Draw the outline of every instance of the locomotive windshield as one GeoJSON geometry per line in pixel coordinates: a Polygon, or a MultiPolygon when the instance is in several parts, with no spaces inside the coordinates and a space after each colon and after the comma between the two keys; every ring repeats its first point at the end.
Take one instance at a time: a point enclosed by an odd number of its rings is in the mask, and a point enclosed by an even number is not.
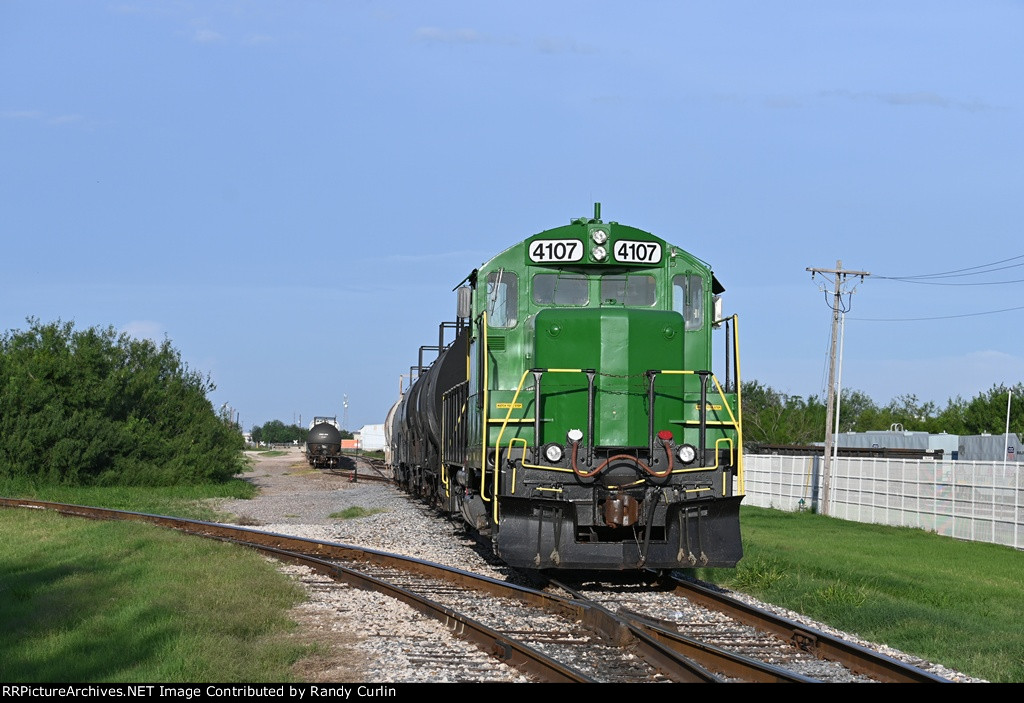
{"type": "MultiPolygon", "coordinates": [[[[656,277],[649,275],[631,275],[615,274],[600,277],[600,289],[599,298],[601,306],[653,307],[657,301],[657,290],[656,277]]],[[[563,272],[556,274],[544,273],[533,276],[533,303],[543,305],[586,306],[590,303],[589,278],[581,274],[563,272]]]]}
{"type": "Polygon", "coordinates": [[[601,305],[620,305],[638,307],[649,307],[654,305],[657,299],[656,286],[656,279],[649,275],[606,275],[601,278],[601,305]]]}
{"type": "Polygon", "coordinates": [[[565,273],[549,274],[535,274],[533,281],[533,300],[536,304],[551,305],[586,306],[589,302],[588,277],[584,275],[565,273]]]}

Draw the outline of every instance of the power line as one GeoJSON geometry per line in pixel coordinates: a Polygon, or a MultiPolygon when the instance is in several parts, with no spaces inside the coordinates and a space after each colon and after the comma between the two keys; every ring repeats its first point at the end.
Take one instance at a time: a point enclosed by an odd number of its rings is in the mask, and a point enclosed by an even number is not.
{"type": "Polygon", "coordinates": [[[1003,309],[953,315],[917,318],[849,318],[850,320],[859,321],[888,322],[929,321],[951,319],[987,315],[1013,311],[1024,310],[1024,306],[1003,309]]]}
{"type": "Polygon", "coordinates": [[[926,280],[915,280],[906,278],[884,277],[879,276],[880,279],[924,285],[959,286],[977,286],[1000,285],[1024,282],[1024,279],[1018,279],[1003,281],[994,281],[972,282],[961,283],[937,282],[926,280]]]}
{"type": "MultiPolygon", "coordinates": [[[[986,286],[1024,283],[1024,279],[1018,279],[999,281],[947,282],[934,280],[944,278],[958,278],[988,274],[998,271],[1024,266],[1024,254],[992,262],[943,272],[902,276],[893,276],[875,275],[876,279],[923,285],[954,286],[986,286]],[[1015,261],[1019,263],[1000,266],[1015,261]]],[[[1023,310],[1024,306],[959,314],[909,318],[849,318],[854,321],[883,322],[901,322],[936,321],[981,316],[1023,310]]]]}
{"type": "Polygon", "coordinates": [[[996,268],[989,268],[1008,262],[1024,259],[1024,254],[989,263],[943,272],[901,276],[891,276],[877,275],[876,279],[889,280],[897,280],[907,282],[920,282],[915,279],[959,277],[984,274],[1015,267],[1024,266],[1024,262],[996,268]]]}

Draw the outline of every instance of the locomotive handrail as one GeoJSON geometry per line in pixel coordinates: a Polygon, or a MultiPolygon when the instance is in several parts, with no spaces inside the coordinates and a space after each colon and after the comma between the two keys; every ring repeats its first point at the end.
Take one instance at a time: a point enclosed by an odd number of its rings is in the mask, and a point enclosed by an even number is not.
{"type": "MultiPolygon", "coordinates": [[[[498,493],[500,477],[501,453],[501,443],[504,432],[507,426],[519,395],[522,389],[524,383],[531,370],[527,369],[523,374],[507,410],[506,416],[501,426],[495,446],[494,477],[493,482],[495,493],[498,493]]],[[[494,501],[492,512],[494,523],[498,525],[498,501],[494,501]]],[[[539,417],[539,408],[534,408],[535,412],[535,416],[539,417]]],[[[488,433],[484,424],[484,432],[485,438],[488,433]]],[[[486,474],[485,469],[482,473],[482,479],[486,474]]],[[[482,480],[482,490],[485,483],[486,482],[482,480]]]]}
{"type": "MultiPolygon", "coordinates": [[[[724,403],[725,407],[728,412],[737,433],[737,477],[738,491],[741,496],[745,493],[742,454],[742,424],[740,420],[742,412],[739,385],[738,362],[738,355],[737,358],[737,367],[736,414],[734,414],[728,403],[724,403]]],[[[724,392],[713,373],[711,378],[720,395],[724,398],[724,392]]],[[[734,324],[734,337],[737,331],[734,324]]]]}
{"type": "MultiPolygon", "coordinates": [[[[732,426],[737,433],[737,441],[735,462],[737,473],[737,490],[740,495],[745,494],[743,451],[742,394],[738,332],[738,315],[734,315],[716,320],[712,323],[717,325],[731,321],[733,332],[733,367],[735,374],[735,380],[736,410],[735,415],[725,398],[725,394],[715,374],[711,372],[710,377],[716,388],[725,408],[729,413],[730,421],[710,422],[706,421],[706,409],[701,409],[701,421],[704,426],[732,426]]],[[[664,370],[660,373],[681,374],[693,374],[699,372],[691,371],[664,370]]]]}
{"type": "MultiPolygon", "coordinates": [[[[446,496],[450,496],[450,480],[448,475],[449,463],[448,457],[452,450],[457,450],[460,437],[464,437],[465,430],[463,424],[468,406],[468,380],[454,386],[442,394],[441,435],[439,463],[441,470],[440,479],[446,496]],[[455,425],[450,431],[448,427],[448,419],[454,409],[455,425]],[[452,408],[462,399],[461,408],[452,408]]],[[[458,461],[465,462],[465,453],[456,452],[458,461]]]]}
{"type": "MultiPolygon", "coordinates": [[[[725,392],[714,373],[709,371],[664,369],[648,371],[652,389],[656,374],[681,375],[702,375],[702,389],[706,387],[706,379],[710,378],[713,382],[724,407],[731,420],[708,423],[706,419],[707,409],[706,394],[702,390],[701,425],[701,455],[704,455],[704,427],[710,424],[715,426],[732,427],[737,433],[736,446],[728,436],[715,440],[715,461],[713,466],[703,466],[672,470],[671,474],[678,474],[713,470],[719,468],[719,444],[724,441],[729,444],[730,459],[736,459],[739,494],[743,493],[742,463],[742,436],[738,416],[739,397],[737,393],[737,412],[734,413],[725,392]]],[[[541,465],[527,464],[525,460],[528,443],[524,438],[509,438],[507,448],[502,447],[504,432],[510,423],[524,422],[521,418],[514,420],[511,416],[528,375],[533,375],[537,384],[542,373],[587,373],[589,378],[593,371],[589,369],[552,368],[548,369],[528,369],[523,372],[501,425],[495,445],[495,461],[492,486],[497,493],[500,480],[500,467],[510,455],[516,442],[522,442],[522,456],[519,462],[526,468],[533,468],[570,473],[574,473],[574,469],[541,465]]],[[[535,433],[541,419],[539,402],[535,400],[535,433]]],[[[514,465],[510,493],[515,493],[516,469],[514,465]]],[[[481,495],[486,487],[486,470],[482,471],[481,495]]],[[[493,519],[497,522],[497,501],[492,510],[493,519]]],[[[723,494],[725,491],[727,478],[723,475],[723,494]]],[[[593,445],[593,437],[588,435],[588,444],[593,445]]],[[[534,445],[538,445],[539,439],[535,434],[534,445]]],[[[490,409],[485,400],[485,412],[490,409]]],[[[650,413],[653,419],[653,405],[650,413]]]]}
{"type": "MultiPolygon", "coordinates": [[[[684,369],[652,368],[646,372],[650,378],[650,387],[648,392],[653,396],[654,386],[654,380],[658,374],[664,374],[670,376],[697,376],[701,377],[700,394],[700,424],[701,438],[706,427],[713,425],[717,427],[731,427],[739,432],[739,423],[729,404],[724,391],[713,371],[701,371],[684,369]],[[708,378],[713,382],[724,407],[729,414],[729,421],[708,422],[708,403],[706,387],[708,378]]],[[[650,417],[653,424],[654,413],[651,409],[650,417]]],[[[739,406],[738,395],[736,405],[739,406]]],[[[701,446],[706,442],[700,441],[701,446]]],[[[681,421],[685,423],[694,421],[681,421]]],[[[651,437],[654,431],[650,431],[651,437]]]]}
{"type": "Polygon", "coordinates": [[[450,389],[442,394],[442,406],[440,427],[441,435],[439,454],[440,480],[445,492],[446,497],[449,493],[448,482],[447,478],[446,455],[447,436],[446,427],[448,396],[452,389],[450,389]]]}
{"type": "MultiPolygon", "coordinates": [[[[500,478],[499,473],[500,461],[502,450],[502,438],[505,430],[510,422],[518,422],[510,417],[527,376],[533,373],[541,374],[545,372],[558,373],[587,373],[585,369],[553,369],[527,369],[523,374],[507,410],[506,416],[503,421],[496,441],[494,481],[495,491],[497,489],[500,478]]],[[[537,443],[537,430],[540,420],[539,404],[535,403],[535,433],[534,442],[537,443]]],[[[495,504],[493,512],[495,522],[497,522],[497,504],[495,504]]],[[[508,448],[510,452],[513,442],[518,438],[510,438],[508,448]]],[[[513,474],[513,487],[512,491],[514,494],[515,474],[513,474]]],[[[521,440],[524,444],[524,458],[525,456],[525,440],[521,440]]],[[[571,469],[559,469],[557,470],[571,471],[571,469]]],[[[536,467],[540,469],[549,467],[536,467]]]]}
{"type": "MultiPolygon", "coordinates": [[[[487,330],[487,314],[485,309],[478,318],[481,329],[483,400],[481,431],[482,442],[480,498],[485,503],[489,501],[485,491],[487,469],[486,465],[489,434],[488,429],[489,401],[488,392],[489,388],[488,377],[489,356],[487,330]]],[[[494,501],[495,524],[497,525],[496,517],[497,509],[497,501],[494,501]]],[[[496,468],[498,463],[496,454],[495,459],[496,468]]]]}
{"type": "Polygon", "coordinates": [[[737,415],[736,419],[737,441],[737,455],[736,459],[737,473],[737,485],[740,496],[745,494],[744,475],[742,405],[742,388],[740,368],[738,321],[738,315],[735,314],[731,316],[733,331],[733,343],[736,399],[737,415]]]}

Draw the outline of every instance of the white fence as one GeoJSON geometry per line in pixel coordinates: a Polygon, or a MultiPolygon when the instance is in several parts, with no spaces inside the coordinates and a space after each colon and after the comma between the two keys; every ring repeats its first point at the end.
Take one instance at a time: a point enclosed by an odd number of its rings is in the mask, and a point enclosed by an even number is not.
{"type": "Polygon", "coordinates": [[[828,510],[822,510],[822,458],[808,456],[744,455],[746,504],[789,511],[814,509],[840,519],[922,529],[963,540],[987,542],[1024,549],[1024,494],[1020,465],[1016,463],[837,457],[831,462],[828,510]]]}

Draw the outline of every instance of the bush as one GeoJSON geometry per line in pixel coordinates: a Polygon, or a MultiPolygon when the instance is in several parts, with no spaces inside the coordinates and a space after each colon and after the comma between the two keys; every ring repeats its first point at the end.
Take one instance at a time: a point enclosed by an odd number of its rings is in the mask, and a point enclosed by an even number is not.
{"type": "Polygon", "coordinates": [[[28,331],[11,330],[0,337],[0,478],[27,478],[33,482],[72,485],[123,485],[164,486],[226,480],[240,470],[242,435],[235,426],[217,415],[206,395],[215,388],[209,377],[190,370],[166,338],[161,344],[117,334],[112,327],[74,331],[72,323],[57,322],[43,325],[30,317],[28,331]]]}

